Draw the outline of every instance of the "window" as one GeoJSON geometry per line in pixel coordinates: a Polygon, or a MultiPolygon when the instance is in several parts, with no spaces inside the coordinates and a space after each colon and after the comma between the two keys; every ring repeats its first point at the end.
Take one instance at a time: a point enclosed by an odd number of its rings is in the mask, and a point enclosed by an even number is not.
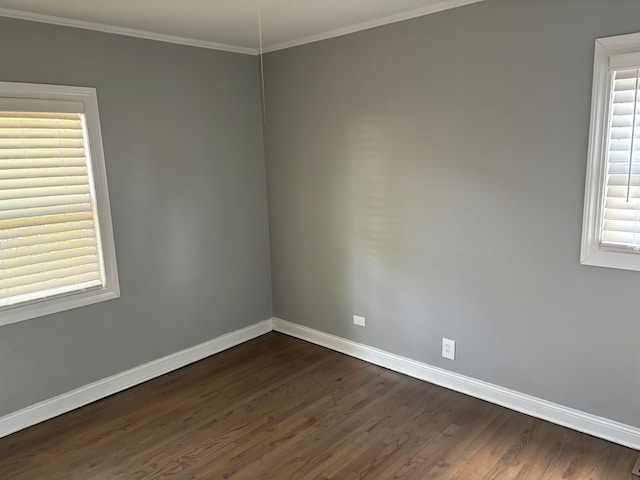
{"type": "Polygon", "coordinates": [[[589,151],[586,183],[581,256],[581,264],[633,270],[640,270],[640,33],[596,40],[589,151]]]}
{"type": "Polygon", "coordinates": [[[71,87],[0,82],[0,325],[14,322],[118,297],[119,290],[104,159],[95,90],[91,88],[71,87]]]}

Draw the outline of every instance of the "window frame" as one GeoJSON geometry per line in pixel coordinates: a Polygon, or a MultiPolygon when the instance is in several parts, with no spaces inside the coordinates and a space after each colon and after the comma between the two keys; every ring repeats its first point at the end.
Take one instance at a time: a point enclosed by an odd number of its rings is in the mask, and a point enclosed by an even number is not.
{"type": "Polygon", "coordinates": [[[614,55],[640,52],[640,33],[596,39],[595,45],[588,157],[586,176],[580,263],[586,265],[640,271],[640,254],[601,247],[600,241],[604,203],[609,131],[612,81],[609,65],[610,58],[614,55]]]}
{"type": "Polygon", "coordinates": [[[108,189],[106,168],[97,100],[96,88],[85,87],[5,82],[0,82],[0,97],[24,99],[32,99],[43,102],[58,101],[70,101],[81,102],[83,105],[88,147],[87,159],[91,164],[97,214],[97,225],[99,233],[104,267],[104,286],[72,292],[12,305],[0,309],[0,326],[67,310],[120,297],[120,292],[114,238],[108,189]]]}

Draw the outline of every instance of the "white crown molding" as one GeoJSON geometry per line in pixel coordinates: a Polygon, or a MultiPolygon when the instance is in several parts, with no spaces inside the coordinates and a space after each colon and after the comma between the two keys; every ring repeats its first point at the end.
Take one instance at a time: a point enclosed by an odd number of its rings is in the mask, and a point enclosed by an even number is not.
{"type": "Polygon", "coordinates": [[[230,348],[272,331],[272,320],[269,319],[229,333],[206,342],[150,362],[46,400],[7,415],[0,418],[0,438],[68,412],[162,375],[230,348]]]}
{"type": "Polygon", "coordinates": [[[244,54],[255,55],[259,53],[259,49],[231,45],[176,36],[117,26],[60,17],[4,8],[0,7],[0,16],[18,19],[84,29],[158,41],[202,48],[225,51],[244,54]]]}
{"type": "Polygon", "coordinates": [[[266,53],[324,40],[349,34],[381,26],[427,15],[471,4],[480,2],[485,0],[440,0],[421,8],[365,22],[360,23],[318,34],[280,43],[273,45],[268,45],[264,47],[263,52],[266,53]]]}
{"type": "Polygon", "coordinates": [[[439,368],[362,344],[273,317],[273,330],[295,337],[386,368],[416,378],[529,415],[635,449],[640,451],[640,428],[635,427],[597,416],[499,386],[439,368]]]}
{"type": "MultiPolygon", "coordinates": [[[[243,47],[147,31],[123,27],[55,16],[0,7],[0,16],[97,31],[158,41],[197,47],[253,55],[258,55],[260,52],[258,48],[243,47]]],[[[266,53],[314,42],[345,35],[372,28],[406,20],[478,2],[484,0],[440,0],[421,8],[333,30],[319,34],[300,38],[278,44],[265,46],[262,52],[266,53]]]]}

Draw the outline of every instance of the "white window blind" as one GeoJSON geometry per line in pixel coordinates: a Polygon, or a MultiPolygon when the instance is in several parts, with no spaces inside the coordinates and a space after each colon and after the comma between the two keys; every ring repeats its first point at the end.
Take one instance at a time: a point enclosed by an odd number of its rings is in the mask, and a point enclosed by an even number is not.
{"type": "Polygon", "coordinates": [[[580,263],[585,265],[640,271],[640,184],[640,33],[602,38],[595,40],[589,141],[586,174],[580,263]]]}
{"type": "Polygon", "coordinates": [[[606,174],[603,215],[600,244],[602,247],[640,253],[640,68],[625,68],[612,71],[612,80],[609,127],[608,132],[606,174]]]}
{"type": "Polygon", "coordinates": [[[6,111],[6,101],[0,112],[0,308],[73,292],[104,286],[105,280],[96,206],[86,128],[83,113],[68,111],[74,108],[61,108],[62,112],[48,111],[40,112],[6,111]]]}

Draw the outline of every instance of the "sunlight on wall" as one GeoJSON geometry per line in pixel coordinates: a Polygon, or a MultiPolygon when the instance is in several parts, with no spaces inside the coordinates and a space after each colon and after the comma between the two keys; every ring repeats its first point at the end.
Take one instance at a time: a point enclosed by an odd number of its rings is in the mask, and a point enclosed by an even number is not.
{"type": "MultiPolygon", "coordinates": [[[[376,316],[367,328],[396,329],[393,319],[406,314],[407,309],[414,310],[417,294],[404,288],[412,284],[407,278],[407,253],[404,247],[407,233],[404,209],[403,168],[393,156],[393,137],[389,126],[381,119],[374,117],[360,117],[351,121],[347,128],[347,148],[338,192],[341,199],[338,205],[342,226],[337,230],[345,236],[340,243],[344,251],[345,264],[343,268],[345,291],[345,305],[356,314],[376,316]]],[[[395,335],[410,337],[411,332],[394,331],[395,335]]]]}
{"type": "Polygon", "coordinates": [[[348,150],[346,160],[345,192],[346,196],[347,243],[350,260],[350,272],[359,274],[352,284],[354,294],[365,295],[374,284],[382,280],[385,274],[384,252],[388,250],[393,241],[392,208],[393,193],[390,187],[391,175],[388,140],[382,123],[373,119],[361,119],[348,127],[348,150]]]}

